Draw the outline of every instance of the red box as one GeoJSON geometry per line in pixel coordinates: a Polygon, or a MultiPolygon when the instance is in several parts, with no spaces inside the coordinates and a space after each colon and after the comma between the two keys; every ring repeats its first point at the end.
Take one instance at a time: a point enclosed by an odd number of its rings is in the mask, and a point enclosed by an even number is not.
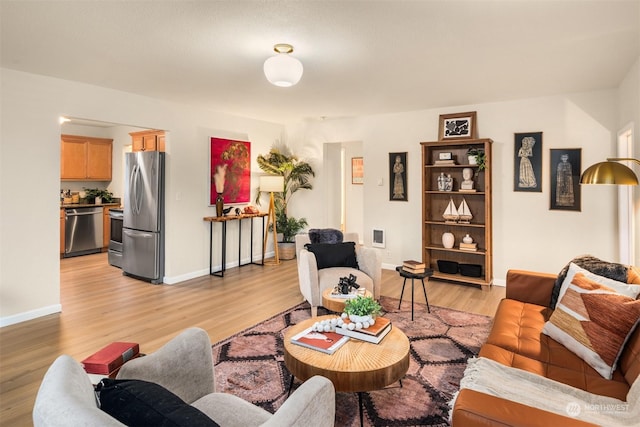
{"type": "Polygon", "coordinates": [[[87,373],[108,375],[112,372],[120,367],[126,362],[139,354],[139,344],[126,342],[114,342],[88,357],[81,362],[84,368],[87,373]]]}

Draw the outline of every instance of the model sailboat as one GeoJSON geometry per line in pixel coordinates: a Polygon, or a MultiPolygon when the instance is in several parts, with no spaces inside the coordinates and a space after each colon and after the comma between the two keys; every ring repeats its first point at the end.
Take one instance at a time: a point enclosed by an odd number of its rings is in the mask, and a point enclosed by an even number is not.
{"type": "Polygon", "coordinates": [[[443,214],[443,219],[444,217],[446,223],[455,223],[458,221],[459,217],[458,211],[456,208],[454,203],[452,199],[450,197],[450,201],[446,208],[444,213],[443,214]]]}
{"type": "Polygon", "coordinates": [[[469,223],[473,216],[467,204],[465,199],[463,198],[461,203],[457,210],[459,217],[459,222],[464,223],[469,223]]]}

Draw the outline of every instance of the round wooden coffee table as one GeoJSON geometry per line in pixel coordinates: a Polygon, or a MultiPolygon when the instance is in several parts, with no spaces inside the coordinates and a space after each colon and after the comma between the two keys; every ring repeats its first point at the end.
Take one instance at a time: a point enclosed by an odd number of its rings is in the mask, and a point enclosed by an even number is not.
{"type": "MultiPolygon", "coordinates": [[[[342,313],[344,309],[345,305],[346,298],[342,298],[332,297],[331,294],[334,288],[328,288],[323,291],[322,296],[322,306],[331,311],[338,313],[342,313]]],[[[365,289],[362,296],[373,296],[371,292],[365,289]]]]}
{"type": "Polygon", "coordinates": [[[305,381],[315,375],[320,375],[330,379],[338,392],[355,392],[359,393],[360,419],[362,425],[362,399],[361,392],[379,390],[400,380],[407,372],[409,365],[409,341],[407,337],[401,330],[394,326],[385,338],[377,345],[352,338],[332,355],[291,343],[290,339],[294,335],[310,327],[317,321],[334,317],[334,315],[329,315],[311,318],[290,327],[284,336],[284,363],[292,375],[300,380],[305,381]]]}

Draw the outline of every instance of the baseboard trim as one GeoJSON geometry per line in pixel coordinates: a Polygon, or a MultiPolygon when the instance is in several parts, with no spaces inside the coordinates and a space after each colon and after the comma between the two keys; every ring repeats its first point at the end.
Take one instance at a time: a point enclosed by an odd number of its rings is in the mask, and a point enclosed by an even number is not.
{"type": "Polygon", "coordinates": [[[23,322],[31,320],[52,314],[59,313],[63,310],[61,304],[52,305],[29,311],[9,316],[1,317],[0,320],[0,328],[23,322]]]}
{"type": "MultiPolygon", "coordinates": [[[[209,275],[209,268],[205,269],[194,271],[175,276],[164,276],[163,280],[163,284],[170,285],[176,284],[184,281],[204,276],[209,275]]],[[[240,264],[237,262],[226,263],[226,269],[237,267],[240,264]]],[[[258,256],[254,256],[253,262],[262,262],[262,256],[260,255],[258,256]]],[[[268,252],[265,254],[265,258],[270,258],[274,256],[274,252],[268,252]]],[[[215,265],[212,267],[214,271],[218,271],[221,269],[221,265],[215,265]]],[[[242,260],[243,265],[249,263],[249,258],[247,258],[242,260]]]]}

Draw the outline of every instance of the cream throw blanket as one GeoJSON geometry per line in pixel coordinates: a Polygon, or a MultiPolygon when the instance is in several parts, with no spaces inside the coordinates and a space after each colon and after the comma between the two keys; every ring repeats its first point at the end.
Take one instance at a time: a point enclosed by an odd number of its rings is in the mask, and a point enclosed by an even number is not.
{"type": "MultiPolygon", "coordinates": [[[[629,391],[626,402],[613,398],[594,394],[567,385],[530,372],[506,366],[492,360],[481,358],[470,358],[460,385],[461,389],[469,389],[502,398],[561,415],[604,426],[640,426],[640,381],[636,379],[629,391]]],[[[457,393],[449,404],[453,409],[457,393]]]]}

